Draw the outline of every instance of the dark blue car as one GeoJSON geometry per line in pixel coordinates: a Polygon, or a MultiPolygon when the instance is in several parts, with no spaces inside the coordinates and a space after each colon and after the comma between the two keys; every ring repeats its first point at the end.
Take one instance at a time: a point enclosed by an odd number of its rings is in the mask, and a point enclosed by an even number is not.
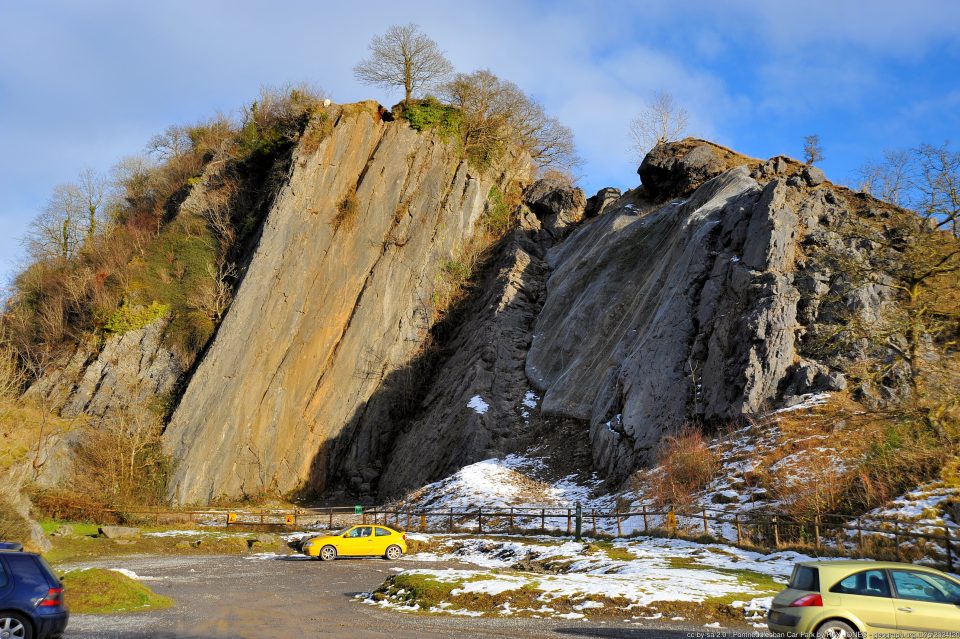
{"type": "Polygon", "coordinates": [[[69,614],[64,604],[62,584],[41,556],[31,553],[0,550],[0,639],[56,639],[61,637],[67,625],[69,614]]]}

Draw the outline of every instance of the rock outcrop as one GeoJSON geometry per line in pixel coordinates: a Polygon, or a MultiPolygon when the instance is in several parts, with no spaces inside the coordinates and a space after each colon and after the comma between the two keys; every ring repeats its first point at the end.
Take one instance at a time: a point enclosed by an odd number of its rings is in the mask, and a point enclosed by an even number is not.
{"type": "MultiPolygon", "coordinates": [[[[809,233],[830,234],[829,221],[842,207],[831,190],[820,182],[816,173],[794,161],[777,158],[764,164],[700,140],[657,146],[640,167],[645,197],[670,203],[653,208],[626,197],[550,251],[546,259],[553,269],[547,284],[547,295],[535,328],[526,368],[530,381],[543,392],[543,413],[588,420],[595,465],[613,479],[621,479],[639,464],[650,462],[661,437],[685,423],[733,420],[780,401],[786,387],[793,393],[840,388],[846,383],[838,371],[803,358],[801,337],[818,319],[819,301],[827,291],[807,283],[832,280],[824,261],[798,259],[798,241],[809,233]]],[[[880,295],[866,305],[874,308],[883,301],[880,295]]]]}
{"type": "Polygon", "coordinates": [[[508,173],[473,172],[453,148],[430,134],[418,133],[402,123],[383,123],[374,109],[354,108],[342,112],[330,135],[310,154],[298,148],[287,183],[277,197],[235,300],[189,383],[163,437],[176,462],[169,495],[179,504],[302,488],[322,490],[342,463],[331,451],[355,450],[358,457],[368,457],[387,443],[377,440],[393,431],[367,403],[388,377],[407,366],[420,350],[432,321],[431,296],[443,265],[470,236],[486,206],[489,190],[517,178],[525,179],[529,169],[519,161],[508,173]],[[371,440],[366,444],[355,443],[357,432],[371,440]]]}
{"type": "Polygon", "coordinates": [[[49,401],[65,418],[83,414],[102,417],[132,408],[142,408],[169,398],[185,370],[184,363],[162,342],[168,319],[160,318],[139,329],[108,337],[100,349],[96,343],[81,344],[63,367],[55,368],[28,389],[26,397],[37,397],[49,401]]]}

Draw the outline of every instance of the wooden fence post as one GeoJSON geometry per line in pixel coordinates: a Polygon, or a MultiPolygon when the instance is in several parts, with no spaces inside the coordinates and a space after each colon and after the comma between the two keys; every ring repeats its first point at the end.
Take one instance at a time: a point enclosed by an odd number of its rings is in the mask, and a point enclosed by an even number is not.
{"type": "MultiPolygon", "coordinates": [[[[333,528],[333,512],[331,507],[328,511],[328,528],[331,529],[333,528]]],[[[364,510],[361,514],[362,524],[366,524],[366,513],[364,510]]],[[[376,512],[374,509],[374,523],[376,523],[376,512]]]]}
{"type": "Polygon", "coordinates": [[[421,513],[420,518],[419,530],[422,532],[426,530],[427,526],[426,514],[425,513],[421,513]]]}
{"type": "Polygon", "coordinates": [[[511,533],[514,529],[514,508],[515,507],[511,506],[508,518],[508,529],[511,533]]]}
{"type": "Polygon", "coordinates": [[[647,508],[645,504],[642,507],[643,518],[644,532],[647,535],[649,526],[648,525],[648,517],[647,508]]]}
{"type": "Polygon", "coordinates": [[[742,544],[742,533],[740,520],[738,511],[735,514],[735,523],[737,539],[737,544],[740,545],[742,544]]]}
{"type": "Polygon", "coordinates": [[[779,529],[777,516],[775,514],[772,518],[773,531],[774,535],[774,548],[779,549],[780,545],[779,529]]]}
{"type": "Polygon", "coordinates": [[[592,509],[592,528],[593,536],[596,537],[597,533],[597,526],[596,509],[592,509]]]}
{"type": "Polygon", "coordinates": [[[616,512],[617,538],[622,537],[621,518],[621,514],[620,516],[619,508],[616,512]]]}
{"type": "Polygon", "coordinates": [[[541,509],[541,534],[545,534],[546,530],[545,523],[545,509],[541,509]]]}
{"type": "Polygon", "coordinates": [[[895,524],[895,533],[896,557],[897,561],[901,561],[900,536],[900,525],[898,520],[895,524]]]}
{"type": "Polygon", "coordinates": [[[704,535],[709,535],[710,533],[708,525],[708,521],[707,516],[706,509],[703,509],[702,514],[703,523],[704,535]]]}
{"type": "Polygon", "coordinates": [[[856,520],[858,544],[859,555],[861,559],[865,557],[865,551],[862,526],[861,519],[858,517],[856,520]]]}
{"type": "Polygon", "coordinates": [[[815,547],[818,551],[820,548],[820,514],[816,514],[814,522],[814,527],[815,547]]]}
{"type": "Polygon", "coordinates": [[[946,523],[944,523],[944,536],[947,567],[947,572],[953,572],[952,543],[950,530],[946,523]]]}
{"type": "Polygon", "coordinates": [[[453,522],[453,508],[451,507],[450,509],[448,523],[448,532],[453,532],[454,525],[453,522]]]}
{"type": "Polygon", "coordinates": [[[478,507],[478,533],[482,533],[482,507],[478,507]]]}
{"type": "Polygon", "coordinates": [[[571,535],[572,533],[572,518],[571,511],[568,507],[567,512],[567,535],[571,535]]]}

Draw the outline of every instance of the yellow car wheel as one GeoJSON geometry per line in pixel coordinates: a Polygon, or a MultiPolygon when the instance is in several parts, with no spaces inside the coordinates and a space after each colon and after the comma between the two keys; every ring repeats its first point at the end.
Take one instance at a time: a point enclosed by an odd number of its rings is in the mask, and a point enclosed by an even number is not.
{"type": "Polygon", "coordinates": [[[817,629],[816,636],[819,639],[853,639],[862,635],[848,624],[839,620],[829,620],[817,629]]]}
{"type": "Polygon", "coordinates": [[[322,547],[319,553],[319,558],[323,561],[328,561],[333,560],[337,557],[337,552],[333,545],[327,545],[322,547]]]}
{"type": "Polygon", "coordinates": [[[386,550],[384,557],[388,560],[396,560],[402,555],[402,551],[400,547],[396,545],[390,545],[386,550]]]}

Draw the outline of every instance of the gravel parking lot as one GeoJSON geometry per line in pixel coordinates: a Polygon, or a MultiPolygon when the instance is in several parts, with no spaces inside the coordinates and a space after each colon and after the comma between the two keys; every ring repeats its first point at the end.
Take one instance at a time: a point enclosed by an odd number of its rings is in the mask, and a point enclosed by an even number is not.
{"type": "Polygon", "coordinates": [[[620,637],[634,639],[675,639],[691,637],[695,631],[717,633],[716,629],[668,627],[650,621],[644,624],[525,618],[485,618],[403,614],[364,604],[355,599],[356,594],[376,589],[395,568],[438,567],[436,562],[401,561],[393,564],[379,559],[320,562],[295,557],[262,556],[135,556],[83,565],[132,570],[157,593],[175,598],[177,606],[162,611],[122,615],[73,615],[66,639],[155,639],[278,638],[348,637],[361,639],[409,637],[447,639],[454,637],[620,637]]]}

